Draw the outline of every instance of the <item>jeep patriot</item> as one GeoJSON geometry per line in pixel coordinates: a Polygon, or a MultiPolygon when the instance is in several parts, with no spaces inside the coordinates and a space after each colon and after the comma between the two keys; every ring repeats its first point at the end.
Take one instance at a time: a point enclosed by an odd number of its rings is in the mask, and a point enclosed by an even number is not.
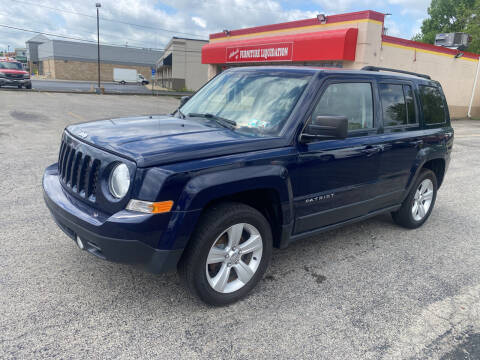
{"type": "Polygon", "coordinates": [[[453,142],[453,134],[447,104],[440,84],[425,75],[372,67],[356,70],[326,69],[306,67],[272,66],[235,68],[220,73],[190,98],[182,98],[181,105],[173,114],[104,120],[68,126],[62,134],[58,162],[45,169],[43,184],[45,202],[58,226],[84,250],[102,259],[140,265],[155,274],[178,269],[187,287],[203,301],[213,305],[223,305],[234,302],[248,294],[264,275],[274,247],[285,248],[291,242],[383,213],[391,213],[394,222],[408,229],[418,228],[429,218],[449,163],[453,142]]]}

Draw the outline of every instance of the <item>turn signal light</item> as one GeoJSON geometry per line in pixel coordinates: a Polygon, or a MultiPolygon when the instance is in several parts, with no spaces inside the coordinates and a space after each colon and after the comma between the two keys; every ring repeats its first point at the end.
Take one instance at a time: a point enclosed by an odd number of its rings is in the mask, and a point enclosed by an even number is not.
{"type": "Polygon", "coordinates": [[[173,201],[151,202],[139,200],[131,199],[126,208],[128,210],[146,213],[155,214],[170,212],[173,206],[173,201]]]}

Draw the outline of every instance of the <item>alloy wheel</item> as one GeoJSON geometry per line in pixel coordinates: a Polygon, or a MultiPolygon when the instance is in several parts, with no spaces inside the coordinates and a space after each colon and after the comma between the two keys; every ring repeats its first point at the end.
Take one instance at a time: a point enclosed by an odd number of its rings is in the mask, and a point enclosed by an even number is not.
{"type": "Polygon", "coordinates": [[[257,271],[261,261],[263,250],[263,242],[259,230],[252,225],[247,223],[239,223],[230,227],[220,234],[215,241],[212,246],[207,257],[206,266],[206,274],[208,282],[215,291],[222,293],[230,293],[238,290],[247,284],[257,271]]]}
{"type": "Polygon", "coordinates": [[[433,200],[434,188],[433,183],[430,179],[426,178],[421,182],[416,191],[413,200],[412,210],[411,208],[413,219],[416,221],[421,221],[427,214],[429,210],[433,200]]]}

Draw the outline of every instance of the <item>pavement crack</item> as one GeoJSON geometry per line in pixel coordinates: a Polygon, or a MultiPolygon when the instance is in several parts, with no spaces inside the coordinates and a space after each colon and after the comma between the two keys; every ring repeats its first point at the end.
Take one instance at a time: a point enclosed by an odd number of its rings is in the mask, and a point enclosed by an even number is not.
{"type": "Polygon", "coordinates": [[[316,272],[309,267],[310,266],[305,265],[304,267],[305,271],[311,275],[315,280],[318,284],[320,284],[324,282],[327,278],[323,275],[316,272]]]}

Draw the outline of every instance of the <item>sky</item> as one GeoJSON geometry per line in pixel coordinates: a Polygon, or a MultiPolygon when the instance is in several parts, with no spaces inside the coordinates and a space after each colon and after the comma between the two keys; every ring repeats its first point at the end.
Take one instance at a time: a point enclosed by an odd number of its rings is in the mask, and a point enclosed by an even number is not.
{"type": "Polygon", "coordinates": [[[419,32],[422,20],[427,17],[427,9],[431,0],[311,0],[307,1],[279,0],[260,0],[254,1],[240,0],[112,0],[0,0],[0,51],[25,46],[25,41],[37,34],[4,27],[2,25],[75,38],[81,40],[96,41],[96,2],[101,1],[100,16],[100,42],[116,45],[162,49],[172,36],[208,39],[209,34],[221,31],[315,17],[318,13],[335,14],[355,11],[370,10],[393,14],[386,17],[387,34],[410,39],[414,35],[419,32]]]}

